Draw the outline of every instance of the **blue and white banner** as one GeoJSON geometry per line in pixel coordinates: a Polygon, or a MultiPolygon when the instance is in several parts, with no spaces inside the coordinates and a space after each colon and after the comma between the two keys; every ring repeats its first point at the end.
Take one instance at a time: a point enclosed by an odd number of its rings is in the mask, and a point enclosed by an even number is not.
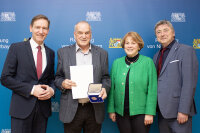
{"type": "MultiPolygon", "coordinates": [[[[130,31],[136,31],[141,35],[145,43],[144,48],[139,52],[142,54],[152,58],[155,53],[161,46],[157,41],[154,32],[154,25],[160,20],[165,19],[171,21],[174,27],[177,41],[195,47],[198,58],[200,58],[200,18],[199,16],[200,10],[199,6],[200,2],[199,0],[36,0],[32,1],[28,0],[1,0],[0,3],[0,75],[10,45],[15,42],[19,42],[25,40],[31,36],[29,29],[31,19],[36,15],[43,14],[47,16],[51,21],[49,34],[44,42],[56,52],[60,48],[69,45],[74,44],[75,40],[73,34],[75,24],[82,20],[88,21],[92,27],[92,38],[91,43],[103,48],[109,53],[109,71],[113,62],[117,58],[125,55],[124,50],[120,47],[121,40],[126,33],[130,31]]],[[[11,128],[10,121],[9,110],[11,95],[11,91],[0,84],[0,133],[11,133],[10,128],[11,128]]],[[[52,102],[52,108],[53,114],[49,119],[47,133],[63,133],[63,126],[58,117],[59,107],[60,92],[57,90],[56,97],[52,102]]],[[[102,129],[102,133],[119,133],[116,123],[113,123],[108,117],[107,113],[102,129]]],[[[200,114],[198,114],[193,117],[193,133],[199,133],[200,131],[199,124],[200,114]]],[[[195,96],[197,111],[200,112],[200,78],[199,78],[195,96]]],[[[157,119],[155,118],[154,124],[151,127],[151,133],[158,133],[157,119]]],[[[57,65],[57,56],[55,62],[55,70],[57,65]]]]}

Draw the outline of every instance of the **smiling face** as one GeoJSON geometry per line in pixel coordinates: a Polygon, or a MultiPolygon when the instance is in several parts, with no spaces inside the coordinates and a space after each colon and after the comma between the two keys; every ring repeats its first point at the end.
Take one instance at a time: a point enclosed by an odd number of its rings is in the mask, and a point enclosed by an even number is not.
{"type": "Polygon", "coordinates": [[[85,22],[82,22],[78,23],[75,27],[74,36],[76,40],[77,45],[81,48],[84,49],[90,48],[89,47],[89,46],[91,38],[91,29],[89,24],[85,22]]]}
{"type": "Polygon", "coordinates": [[[37,19],[39,20],[34,21],[33,25],[30,25],[30,32],[32,32],[32,37],[35,42],[40,45],[43,43],[48,34],[49,30],[49,25],[47,20],[43,19],[37,19]]]}
{"type": "Polygon", "coordinates": [[[128,36],[125,40],[124,44],[124,48],[125,52],[126,53],[128,57],[133,57],[137,55],[139,50],[140,50],[139,44],[135,42],[131,36],[128,36]]]}
{"type": "Polygon", "coordinates": [[[164,48],[168,46],[174,39],[175,37],[175,33],[173,29],[168,26],[167,24],[164,24],[160,25],[156,28],[155,33],[156,31],[156,36],[159,43],[161,43],[164,48]]]}

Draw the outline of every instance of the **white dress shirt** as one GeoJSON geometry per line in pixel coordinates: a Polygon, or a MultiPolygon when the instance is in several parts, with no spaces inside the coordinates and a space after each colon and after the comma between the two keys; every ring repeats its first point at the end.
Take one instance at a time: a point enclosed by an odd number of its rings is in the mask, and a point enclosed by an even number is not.
{"type": "MultiPolygon", "coordinates": [[[[32,51],[35,63],[36,68],[37,66],[37,56],[38,50],[37,46],[40,46],[31,38],[30,41],[32,51]]],[[[41,46],[42,58],[42,71],[43,73],[45,69],[47,64],[46,53],[45,48],[43,43],[42,45],[39,45],[41,46]]]]}
{"type": "MultiPolygon", "coordinates": [[[[38,50],[37,46],[40,46],[31,38],[30,41],[30,43],[32,51],[35,64],[36,69],[37,67],[37,56],[38,50]]],[[[42,73],[43,73],[47,65],[46,53],[45,48],[43,43],[42,45],[39,45],[41,46],[42,58],[42,73]]],[[[34,85],[31,92],[31,95],[33,95],[35,85],[34,85]]]]}
{"type": "MultiPolygon", "coordinates": [[[[91,48],[91,44],[87,52],[83,53],[80,47],[76,44],[76,63],[77,67],[79,65],[92,65],[92,57],[91,48]]],[[[79,101],[77,102],[84,104],[84,103],[88,103],[89,102],[89,98],[82,98],[77,100],[79,101]]]]}

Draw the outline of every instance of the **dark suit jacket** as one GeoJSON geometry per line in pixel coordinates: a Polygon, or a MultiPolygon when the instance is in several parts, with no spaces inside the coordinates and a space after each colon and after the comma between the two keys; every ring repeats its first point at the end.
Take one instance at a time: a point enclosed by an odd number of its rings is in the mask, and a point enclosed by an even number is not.
{"type": "MultiPolygon", "coordinates": [[[[92,59],[93,70],[94,78],[94,83],[102,83],[104,89],[105,87],[108,94],[110,87],[110,84],[111,86],[108,70],[108,55],[106,51],[101,48],[97,47],[98,46],[91,45],[92,59]]],[[[62,90],[61,86],[64,79],[70,79],[70,66],[75,66],[76,64],[76,48],[75,44],[70,46],[62,48],[58,50],[58,62],[56,75],[55,82],[56,87],[57,87],[61,90],[62,90]]],[[[72,92],[69,88],[67,91],[66,89],[64,93],[63,90],[61,95],[60,102],[60,109],[59,113],[60,119],[63,123],[70,123],[73,119],[76,113],[78,105],[78,100],[72,98],[72,92]]],[[[104,103],[95,103],[93,105],[95,112],[95,116],[97,123],[102,123],[104,119],[105,114],[104,103]]],[[[86,77],[87,79],[87,74],[86,77]]]]}
{"type": "MultiPolygon", "coordinates": [[[[198,60],[195,51],[192,47],[175,42],[175,43],[172,47],[163,65],[162,69],[158,78],[158,104],[160,111],[164,118],[175,118],[177,117],[177,113],[180,112],[193,116],[196,112],[194,98],[194,96],[196,88],[198,75],[198,60]]],[[[159,51],[155,54],[154,58],[154,62],[155,64],[158,57],[159,51]]]]}
{"type": "MultiPolygon", "coordinates": [[[[12,90],[12,96],[10,108],[10,115],[14,117],[23,119],[29,116],[31,113],[35,105],[37,98],[31,95],[30,94],[33,87],[33,85],[41,84],[45,84],[50,86],[55,89],[54,83],[54,59],[55,55],[53,51],[45,45],[46,56],[47,58],[47,65],[39,80],[38,81],[37,74],[35,64],[29,40],[28,41],[17,43],[12,44],[9,49],[5,63],[3,69],[1,77],[1,83],[6,87],[12,90]]],[[[39,102],[39,104],[44,115],[47,117],[51,115],[51,99],[48,100],[40,101],[39,102]]]]}

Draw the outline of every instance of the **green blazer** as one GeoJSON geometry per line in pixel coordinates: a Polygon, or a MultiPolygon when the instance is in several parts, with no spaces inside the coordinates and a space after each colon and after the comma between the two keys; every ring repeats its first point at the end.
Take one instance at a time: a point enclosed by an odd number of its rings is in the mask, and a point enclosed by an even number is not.
{"type": "Polygon", "coordinates": [[[155,67],[153,60],[148,57],[141,55],[139,55],[139,60],[138,58],[137,62],[130,64],[132,65],[127,65],[125,62],[125,56],[117,59],[114,62],[112,66],[111,75],[111,89],[108,98],[108,111],[109,113],[113,113],[115,112],[123,116],[124,112],[125,87],[127,73],[130,68],[129,77],[129,107],[130,115],[145,114],[154,115],[156,114],[157,94],[157,75],[155,67]]]}

